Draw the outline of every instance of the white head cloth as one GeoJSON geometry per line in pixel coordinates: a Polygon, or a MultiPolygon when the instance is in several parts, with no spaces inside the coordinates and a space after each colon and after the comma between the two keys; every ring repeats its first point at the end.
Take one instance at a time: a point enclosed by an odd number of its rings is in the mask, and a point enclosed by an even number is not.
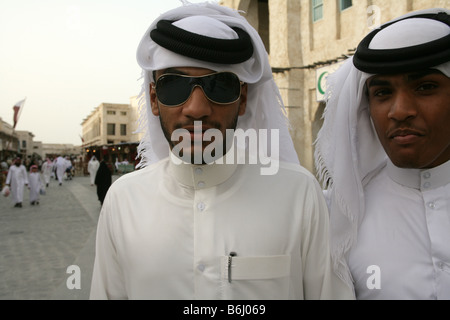
{"type": "Polygon", "coordinates": [[[299,163],[288,128],[288,121],[279,91],[274,81],[266,50],[256,30],[235,10],[213,3],[206,2],[193,4],[183,0],[183,6],[174,9],[163,14],[153,22],[142,38],[137,51],[137,60],[143,71],[144,82],[139,101],[140,109],[139,130],[145,133],[138,148],[138,156],[142,158],[138,166],[142,167],[166,157],[169,155],[169,146],[163,134],[158,117],[154,116],[151,111],[149,95],[149,85],[153,80],[152,71],[164,69],[171,67],[198,67],[210,69],[216,71],[231,71],[238,75],[241,81],[248,83],[248,92],[246,113],[238,119],[237,127],[245,131],[250,128],[257,129],[279,129],[280,145],[279,153],[280,161],[299,163]],[[254,49],[253,56],[248,60],[239,64],[219,64],[206,62],[177,54],[157,45],[149,36],[150,31],[156,27],[156,23],[161,19],[175,20],[174,25],[185,30],[210,37],[228,39],[238,39],[237,33],[229,27],[238,27],[246,31],[251,37],[254,49]]]}
{"type": "MultiPolygon", "coordinates": [[[[339,69],[327,78],[326,107],[324,114],[324,122],[316,140],[315,161],[318,172],[321,176],[319,180],[329,184],[328,192],[330,211],[331,243],[332,258],[336,272],[348,285],[353,282],[345,259],[349,250],[355,242],[357,237],[358,225],[361,220],[365,210],[363,187],[377,171],[385,165],[387,158],[385,151],[379,141],[370,117],[368,101],[365,92],[366,79],[374,75],[359,71],[353,66],[353,57],[348,59],[339,69]]],[[[449,34],[450,28],[443,23],[428,19],[420,19],[412,18],[394,24],[381,31],[375,36],[370,45],[370,49],[387,49],[408,47],[420,43],[425,43],[449,34]]],[[[439,70],[450,78],[450,61],[432,68],[439,70]]],[[[444,9],[430,9],[407,14],[395,20],[419,13],[435,13],[441,11],[450,12],[444,9]]]]}

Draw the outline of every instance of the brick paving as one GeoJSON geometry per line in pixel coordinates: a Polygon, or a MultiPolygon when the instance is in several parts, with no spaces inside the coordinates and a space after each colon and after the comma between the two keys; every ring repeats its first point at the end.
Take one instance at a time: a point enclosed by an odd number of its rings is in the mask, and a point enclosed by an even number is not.
{"type": "MultiPolygon", "coordinates": [[[[40,195],[40,204],[32,206],[28,201],[29,191],[25,188],[23,208],[15,208],[10,197],[0,196],[0,300],[87,300],[89,296],[90,285],[95,249],[95,237],[97,221],[101,207],[96,195],[96,187],[90,185],[89,177],[75,177],[71,180],[64,180],[61,187],[56,180],[52,179],[45,195],[40,195]],[[66,283],[69,278],[73,279],[72,273],[67,273],[67,268],[72,265],[77,265],[80,269],[81,289],[69,289],[66,283]]],[[[113,180],[119,176],[113,176],[113,180]]]]}

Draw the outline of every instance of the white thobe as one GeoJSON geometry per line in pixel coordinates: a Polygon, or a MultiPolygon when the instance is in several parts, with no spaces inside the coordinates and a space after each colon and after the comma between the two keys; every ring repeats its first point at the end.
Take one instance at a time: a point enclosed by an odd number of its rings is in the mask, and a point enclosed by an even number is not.
{"type": "Polygon", "coordinates": [[[40,197],[40,190],[42,186],[42,184],[41,177],[39,172],[31,172],[29,175],[29,187],[30,191],[29,198],[30,203],[35,201],[39,201],[40,197]]]}
{"type": "Polygon", "coordinates": [[[45,161],[42,165],[42,171],[45,183],[48,184],[49,184],[51,176],[51,174],[53,170],[53,163],[51,162],[45,161]]]}
{"type": "Polygon", "coordinates": [[[90,175],[90,179],[91,185],[93,185],[95,184],[95,180],[96,174],[99,168],[100,164],[100,162],[99,161],[95,159],[96,160],[90,160],[88,163],[88,171],[90,175]]]}
{"type": "Polygon", "coordinates": [[[450,299],[450,161],[436,168],[424,170],[406,169],[397,168],[390,162],[365,187],[366,212],[362,219],[356,245],[349,254],[349,264],[354,280],[357,299],[387,299],[391,300],[410,299],[450,299]]]}
{"type": "Polygon", "coordinates": [[[56,161],[56,172],[58,180],[60,184],[62,183],[65,172],[65,171],[67,168],[67,164],[66,159],[65,159],[62,157],[58,157],[56,161]]]}
{"type": "Polygon", "coordinates": [[[23,202],[24,192],[24,188],[25,184],[28,184],[28,176],[24,165],[20,165],[19,167],[15,165],[11,165],[8,171],[6,180],[6,184],[10,185],[11,198],[14,203],[19,203],[23,202]]]}
{"type": "Polygon", "coordinates": [[[277,174],[272,176],[260,175],[260,165],[221,165],[217,164],[200,166],[187,164],[177,165],[167,159],[123,176],[111,185],[104,202],[98,222],[95,261],[91,289],[91,299],[227,299],[353,299],[353,291],[344,285],[331,270],[328,231],[329,226],[327,209],[318,183],[309,172],[297,165],[281,166],[277,174]],[[230,259],[232,252],[237,254],[230,259]]]}

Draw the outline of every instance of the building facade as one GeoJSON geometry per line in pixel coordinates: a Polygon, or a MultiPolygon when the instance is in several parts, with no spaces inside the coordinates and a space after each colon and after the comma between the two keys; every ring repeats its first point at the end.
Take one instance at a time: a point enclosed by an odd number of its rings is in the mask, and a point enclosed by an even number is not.
{"type": "Polygon", "coordinates": [[[242,11],[243,15],[259,33],[266,47],[275,80],[280,90],[292,128],[291,133],[301,164],[314,174],[314,142],[321,126],[324,107],[322,100],[327,75],[337,68],[339,64],[354,53],[359,42],[374,28],[396,17],[412,11],[435,7],[450,8],[450,0],[286,0],[220,0],[222,5],[242,11]]]}
{"type": "Polygon", "coordinates": [[[20,151],[20,142],[18,137],[14,130],[12,125],[4,121],[0,117],[0,161],[10,159],[16,156],[20,151]]]}
{"type": "Polygon", "coordinates": [[[132,163],[136,163],[137,147],[141,138],[141,134],[137,132],[138,110],[137,96],[130,97],[130,104],[121,104],[103,103],[96,107],[82,122],[82,134],[84,157],[85,162],[95,155],[99,159],[105,159],[109,164],[113,163],[126,161],[132,163]]]}

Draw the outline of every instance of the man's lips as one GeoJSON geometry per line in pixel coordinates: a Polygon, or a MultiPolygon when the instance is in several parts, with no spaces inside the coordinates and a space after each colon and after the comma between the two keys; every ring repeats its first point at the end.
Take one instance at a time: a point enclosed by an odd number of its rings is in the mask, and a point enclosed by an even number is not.
{"type": "Polygon", "coordinates": [[[207,125],[204,125],[200,126],[186,126],[182,128],[186,130],[190,133],[191,139],[192,140],[202,140],[203,138],[203,134],[211,127],[205,126],[207,125]]]}
{"type": "Polygon", "coordinates": [[[389,138],[399,144],[410,144],[415,142],[425,135],[421,132],[416,130],[410,129],[396,129],[391,132],[388,135],[389,138]]]}

